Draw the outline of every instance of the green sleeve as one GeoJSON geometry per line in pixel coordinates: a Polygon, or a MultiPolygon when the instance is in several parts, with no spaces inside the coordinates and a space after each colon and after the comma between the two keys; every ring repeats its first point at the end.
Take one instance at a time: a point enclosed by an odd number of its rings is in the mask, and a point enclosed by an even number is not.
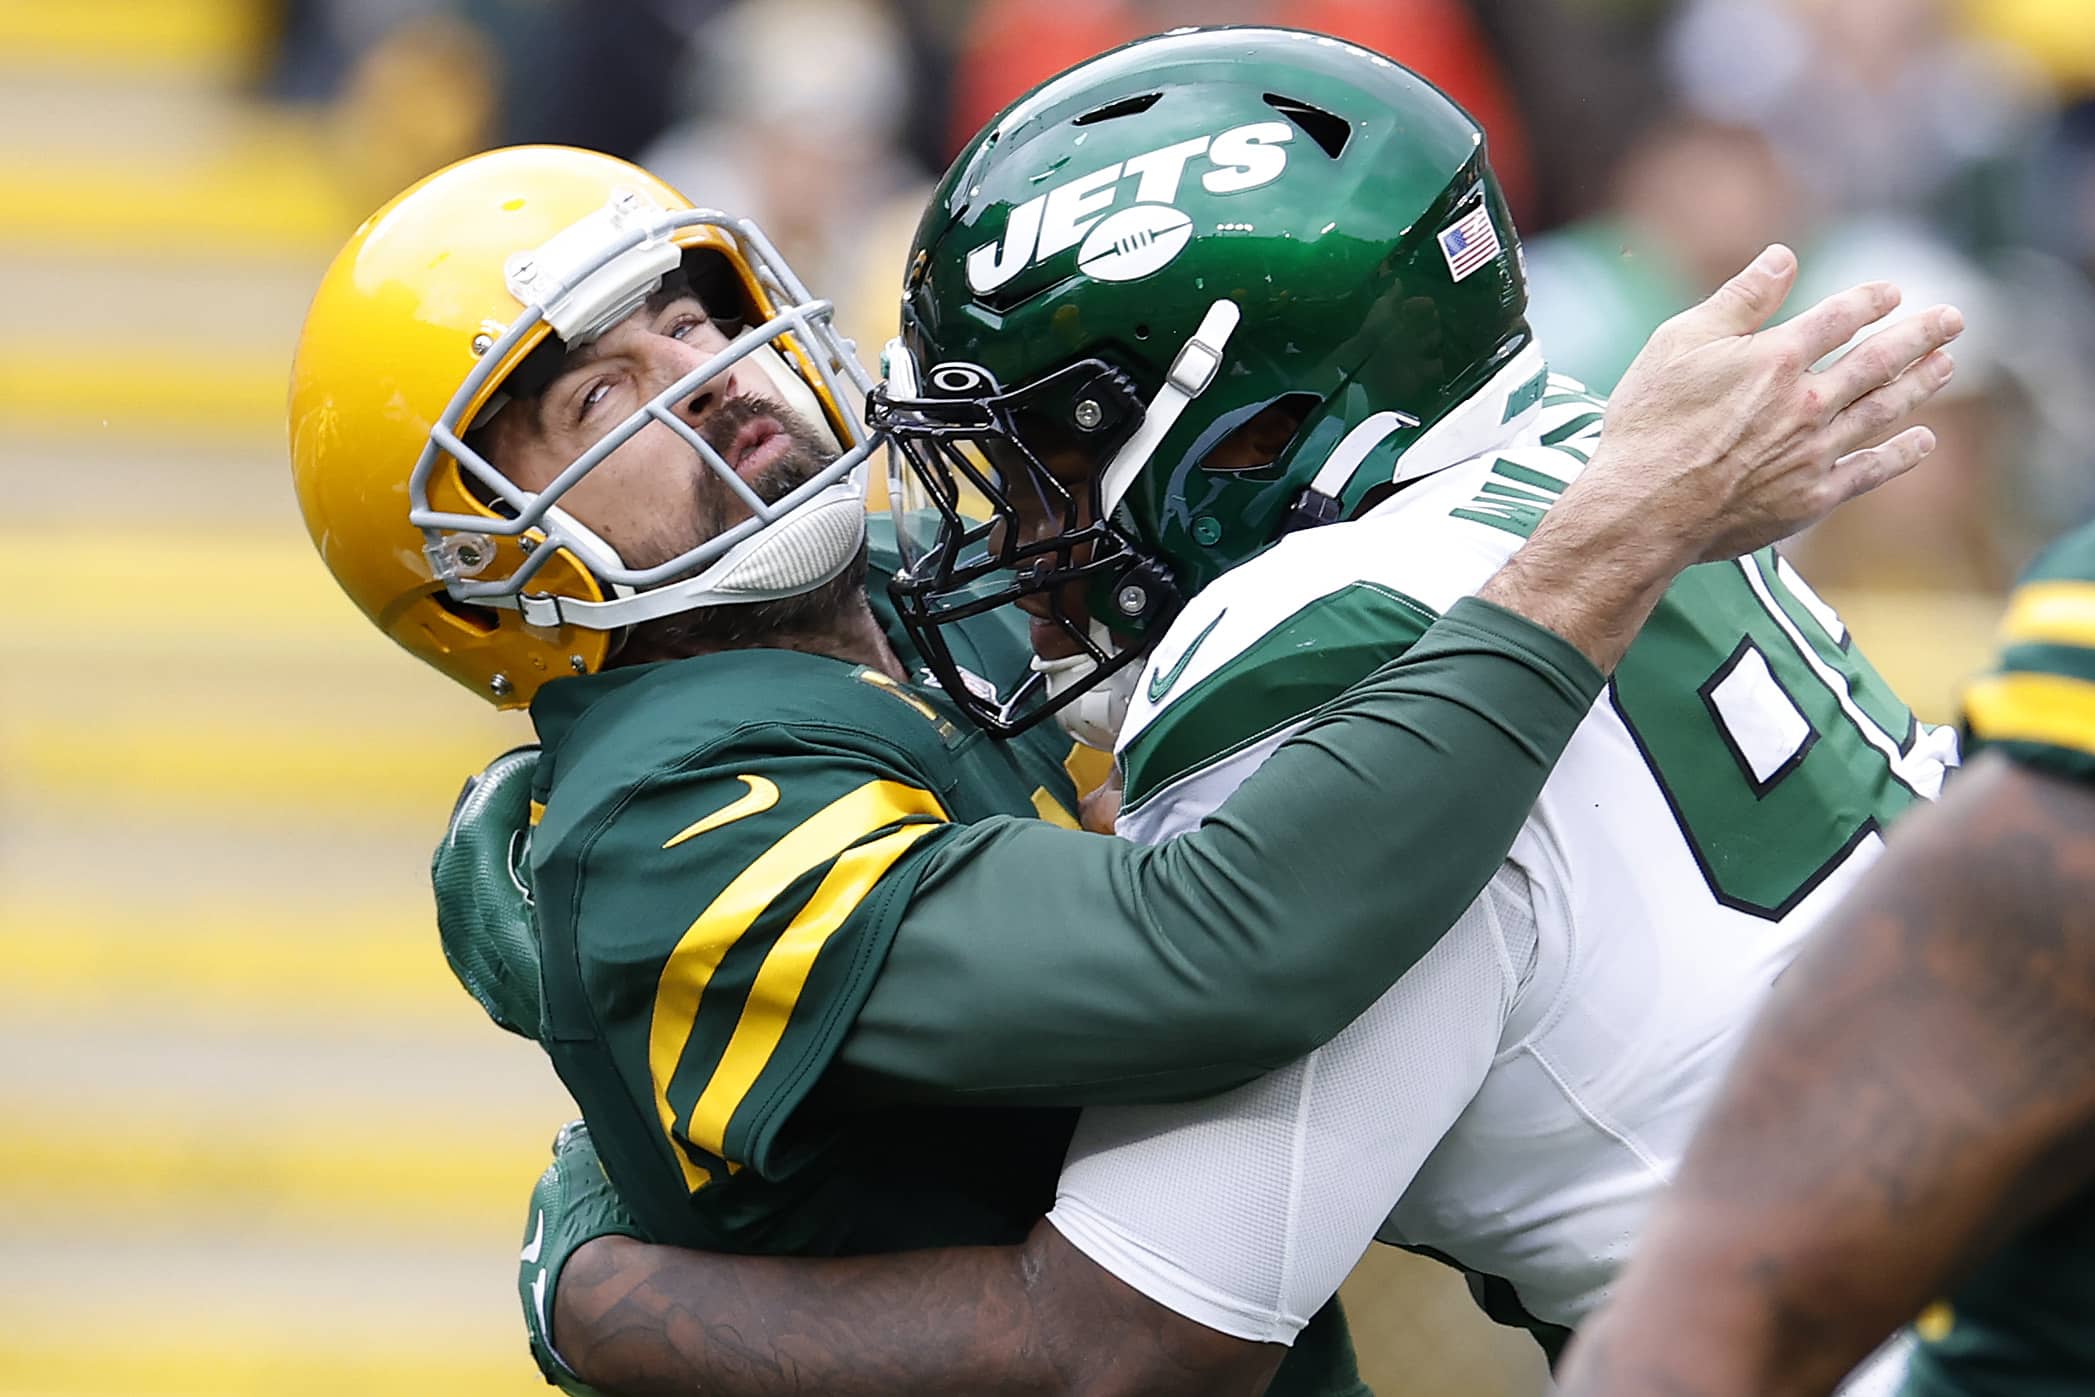
{"type": "Polygon", "coordinates": [[[1142,846],[1015,819],[941,828],[907,856],[915,882],[881,971],[843,1044],[834,1082],[857,1098],[1069,1105],[1182,1098],[1225,1089],[1296,1058],[1335,1035],[1424,954],[1480,891],[1509,849],[1552,767],[1600,690],[1603,677],[1560,637],[1472,598],[1459,603],[1401,658],[1380,668],[1286,743],[1198,830],[1159,846],[1142,846]],[[1404,881],[1387,878],[1394,851],[1421,849],[1433,857],[1403,859],[1404,881]]]}

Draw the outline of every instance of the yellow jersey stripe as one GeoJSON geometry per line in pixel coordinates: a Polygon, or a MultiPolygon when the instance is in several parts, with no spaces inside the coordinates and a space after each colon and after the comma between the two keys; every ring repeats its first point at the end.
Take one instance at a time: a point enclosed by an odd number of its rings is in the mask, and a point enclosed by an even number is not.
{"type": "Polygon", "coordinates": [[[1080,829],[1078,821],[1046,787],[1035,788],[1031,796],[1031,802],[1038,816],[1046,822],[1068,829],[1080,829]]]}
{"type": "MultiPolygon", "coordinates": [[[[787,833],[736,876],[680,937],[659,977],[650,1020],[649,1061],[658,1114],[665,1136],[676,1137],[676,1112],[669,1099],[669,1087],[694,1028],[705,988],[727,953],[777,896],[804,873],[832,859],[860,839],[910,814],[944,817],[944,812],[930,792],[898,782],[875,780],[845,794],[787,833]]],[[[708,1170],[675,1150],[690,1189],[697,1190],[710,1178],[708,1170]]]]}
{"type": "Polygon", "coordinates": [[[871,669],[862,669],[857,672],[858,679],[890,694],[906,703],[932,724],[942,727],[946,726],[944,719],[929,705],[886,674],[871,669]]]}
{"type": "Polygon", "coordinates": [[[1975,737],[1986,742],[2024,742],[2047,745],[2095,755],[2095,682],[2049,674],[2016,673],[1990,676],[1974,683],[1965,695],[1965,715],[1975,737]]]}
{"type": "Polygon", "coordinates": [[[2028,584],[2015,591],[2000,627],[2003,646],[2038,643],[2095,648],[2095,583],[2075,581],[2047,581],[2028,584]]]}
{"type": "Polygon", "coordinates": [[[1113,754],[1079,743],[1074,743],[1062,764],[1080,797],[1087,796],[1105,783],[1112,773],[1113,754]]]}
{"type": "Polygon", "coordinates": [[[754,980],[740,1018],[719,1065],[693,1109],[688,1134],[693,1143],[715,1155],[724,1155],[724,1138],[730,1122],[774,1055],[822,948],[896,860],[935,826],[921,824],[902,828],[844,853],[767,955],[754,980]]]}
{"type": "Polygon", "coordinates": [[[776,804],[779,792],[776,784],[764,777],[743,773],[736,778],[747,785],[746,794],[688,826],[663,843],[662,848],[666,850],[697,836],[747,817],[768,810],[776,804]]]}

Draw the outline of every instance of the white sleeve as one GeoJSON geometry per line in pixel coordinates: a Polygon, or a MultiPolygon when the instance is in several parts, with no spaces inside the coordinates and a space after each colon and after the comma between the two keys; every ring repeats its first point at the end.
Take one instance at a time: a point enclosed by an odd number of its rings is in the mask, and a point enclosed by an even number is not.
{"type": "Polygon", "coordinates": [[[1304,1059],[1236,1090],[1198,1102],[1166,1106],[1092,1108],[1080,1118],[1049,1220],[1084,1254],[1149,1298],[1210,1328],[1248,1340],[1288,1343],[1341,1284],[1425,1159],[1474,1095],[1495,1056],[1518,986],[1534,959],[1534,922],[1525,875],[1509,864],[1458,922],[1404,978],[1331,1042],[1304,1059]]]}

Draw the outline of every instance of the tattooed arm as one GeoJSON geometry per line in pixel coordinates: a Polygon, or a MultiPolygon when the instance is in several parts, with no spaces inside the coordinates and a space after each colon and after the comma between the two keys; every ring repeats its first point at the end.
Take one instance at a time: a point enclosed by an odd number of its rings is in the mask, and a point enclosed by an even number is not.
{"type": "Polygon", "coordinates": [[[588,1384],[629,1397],[698,1392],[742,1397],[973,1394],[1216,1394],[1262,1393],[1286,1349],[1223,1336],[1156,1304],[1109,1275],[1042,1222],[1020,1247],[955,1249],[817,1262],[711,1255],[610,1236],[588,1242],[568,1261],[555,1295],[554,1334],[562,1356],[588,1384]]]}
{"type": "Polygon", "coordinates": [[[1609,1308],[1575,1346],[1560,1397],[1773,1397],[1826,1393],[1895,1327],[1910,1319],[1970,1263],[2095,1179],[2095,790],[1990,756],[1975,764],[1939,808],[1918,814],[1777,986],[1609,1308]]]}

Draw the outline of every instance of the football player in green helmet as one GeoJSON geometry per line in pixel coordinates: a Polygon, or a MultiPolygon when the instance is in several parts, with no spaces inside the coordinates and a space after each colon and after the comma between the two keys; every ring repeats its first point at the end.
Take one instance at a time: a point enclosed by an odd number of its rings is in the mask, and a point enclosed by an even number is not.
{"type": "MultiPolygon", "coordinates": [[[[907,264],[901,338],[890,345],[870,412],[894,444],[892,491],[909,567],[895,589],[899,609],[941,678],[993,732],[1012,733],[1121,676],[1187,598],[1292,530],[1333,521],[1503,427],[1477,415],[1495,380],[1541,397],[1517,241],[1477,124],[1427,82],[1387,58],[1327,37],[1288,30],[1188,31],[1125,47],[1044,86],[1000,117],[960,155],[933,195],[907,264]],[[1042,661],[1010,694],[967,682],[940,633],[960,618],[1023,597],[1036,613],[1042,661]]],[[[1117,701],[1079,722],[1108,746],[1117,701]]]]}
{"type": "MultiPolygon", "coordinates": [[[[1612,406],[1551,375],[1525,327],[1518,247],[1473,122],[1388,59],[1318,36],[1270,29],[1163,35],[1082,65],[1024,98],[964,152],[928,212],[907,270],[905,326],[868,413],[897,446],[898,611],[945,694],[992,730],[1017,734],[1053,711],[1118,744],[1127,797],[1118,832],[1162,847],[1239,818],[1207,818],[1338,696],[1511,566],[1550,590],[1549,541],[1598,493],[1624,504],[1632,539],[1678,501],[1666,472],[1602,471],[1675,374],[1781,387],[1758,411],[1720,426],[1675,396],[1657,461],[1772,431],[1847,476],[1889,470],[1928,438],[1892,429],[1946,379],[1954,311],[1918,315],[1820,374],[1799,373],[1891,307],[1888,288],[1867,286],[1759,335],[1795,269],[1782,249],[1658,335],[1612,406]],[[1017,675],[986,671],[949,635],[1014,606],[1029,615],[1037,659],[1017,675]]],[[[1878,829],[1937,790],[1955,741],[1912,720],[1825,607],[1749,526],[1712,539],[1669,593],[1545,787],[1499,875],[1416,969],[1309,1057],[1205,1102],[1089,1109],[1077,1129],[1053,1211],[1022,1247],[836,1263],[739,1263],[597,1234],[630,1231],[591,1189],[587,1145],[567,1136],[533,1214],[576,1264],[558,1284],[562,1352],[611,1385],[685,1382],[745,1391],[1259,1391],[1372,1237],[1431,1249],[1467,1269],[1492,1310],[1555,1348],[1604,1293],[1749,1011],[1837,886],[1875,855],[1878,829]]],[[[1309,935],[1332,919],[1334,889],[1305,871],[1288,884],[1286,920],[1309,935]]],[[[1399,890],[1452,848],[1391,839],[1387,886],[1399,890]]]]}

